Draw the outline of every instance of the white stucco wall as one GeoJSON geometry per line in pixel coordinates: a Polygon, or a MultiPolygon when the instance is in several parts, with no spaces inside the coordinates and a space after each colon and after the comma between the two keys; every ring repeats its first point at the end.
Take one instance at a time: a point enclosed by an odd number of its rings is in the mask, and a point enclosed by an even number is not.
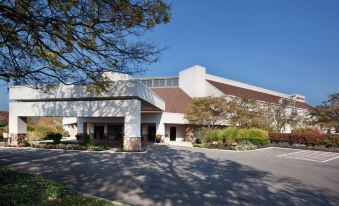
{"type": "Polygon", "coordinates": [[[172,127],[176,127],[176,141],[184,141],[186,130],[186,125],[170,124],[166,124],[165,127],[165,134],[169,136],[167,137],[170,137],[170,128],[172,127]]]}
{"type": "Polygon", "coordinates": [[[158,96],[138,81],[134,80],[128,80],[124,81],[120,81],[112,82],[111,88],[108,89],[108,92],[104,92],[100,94],[95,94],[87,90],[85,86],[73,85],[60,85],[46,92],[39,91],[29,87],[21,86],[16,86],[10,87],[9,94],[9,99],[12,100],[22,101],[51,100],[61,100],[59,101],[70,100],[74,101],[81,99],[91,100],[94,98],[110,98],[114,99],[129,98],[139,98],[149,103],[160,110],[165,110],[165,102],[158,96]]]}
{"type": "MultiPolygon", "coordinates": [[[[15,134],[26,133],[26,124],[23,117],[32,116],[56,116],[75,117],[73,116],[82,117],[124,117],[124,135],[130,137],[140,137],[141,111],[141,102],[138,100],[105,100],[103,101],[66,101],[44,102],[10,102],[9,109],[10,113],[9,124],[9,133],[15,134]]],[[[78,131],[83,131],[82,125],[78,123],[78,131]]]]}
{"type": "Polygon", "coordinates": [[[198,65],[186,69],[179,72],[179,87],[189,95],[189,96],[194,97],[204,97],[206,93],[205,78],[206,72],[206,68],[198,65]]]}

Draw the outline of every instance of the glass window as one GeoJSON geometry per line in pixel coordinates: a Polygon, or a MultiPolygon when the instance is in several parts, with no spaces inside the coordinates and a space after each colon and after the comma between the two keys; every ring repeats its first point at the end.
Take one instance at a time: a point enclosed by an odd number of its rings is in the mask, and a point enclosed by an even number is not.
{"type": "Polygon", "coordinates": [[[167,79],[166,81],[166,85],[167,87],[171,87],[173,84],[172,83],[172,79],[167,79]]]}
{"type": "Polygon", "coordinates": [[[152,86],[156,87],[159,87],[160,84],[160,80],[158,79],[154,79],[154,85],[152,86]]]}
{"type": "Polygon", "coordinates": [[[176,79],[173,79],[172,84],[172,86],[178,86],[178,78],[174,78],[176,79]]]}
{"type": "Polygon", "coordinates": [[[147,86],[147,81],[145,80],[141,80],[141,83],[146,86],[147,86]]]}
{"type": "Polygon", "coordinates": [[[153,85],[152,84],[152,80],[147,80],[146,86],[148,87],[152,87],[153,85]]]}
{"type": "Polygon", "coordinates": [[[165,79],[160,79],[159,82],[159,87],[165,87],[165,79]]]}

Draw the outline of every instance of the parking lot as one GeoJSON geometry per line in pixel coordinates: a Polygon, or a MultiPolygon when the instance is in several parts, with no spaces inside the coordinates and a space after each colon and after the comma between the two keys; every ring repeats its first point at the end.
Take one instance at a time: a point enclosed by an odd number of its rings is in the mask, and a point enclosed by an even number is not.
{"type": "Polygon", "coordinates": [[[121,202],[136,205],[224,205],[229,204],[238,205],[339,205],[339,160],[336,153],[327,153],[279,148],[272,148],[246,152],[237,152],[173,146],[158,145],[150,147],[145,153],[96,153],[30,149],[18,149],[0,148],[0,165],[6,167],[29,172],[47,177],[74,188],[79,191],[121,202]]]}

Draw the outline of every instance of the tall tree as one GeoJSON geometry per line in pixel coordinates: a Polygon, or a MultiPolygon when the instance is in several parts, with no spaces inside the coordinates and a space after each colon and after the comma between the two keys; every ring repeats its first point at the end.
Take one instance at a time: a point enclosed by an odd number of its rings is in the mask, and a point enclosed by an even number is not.
{"type": "Polygon", "coordinates": [[[336,93],[330,94],[327,100],[323,101],[320,105],[316,106],[311,112],[311,114],[314,118],[315,122],[313,123],[320,125],[320,127],[335,127],[338,133],[339,129],[339,94],[337,91],[336,93]]]}
{"type": "Polygon", "coordinates": [[[17,84],[54,84],[58,83],[69,84],[90,84],[103,85],[107,80],[102,77],[105,72],[119,72],[131,74],[144,71],[146,65],[158,60],[159,51],[153,44],[141,40],[140,36],[157,25],[170,22],[170,5],[161,0],[40,0],[0,0],[0,80],[17,84]]]}
{"type": "Polygon", "coordinates": [[[247,98],[237,97],[233,97],[229,100],[230,110],[231,114],[229,120],[230,124],[234,126],[247,127],[260,127],[261,124],[264,118],[262,109],[258,103],[255,100],[247,98]]]}
{"type": "Polygon", "coordinates": [[[191,105],[187,110],[185,114],[185,118],[190,124],[197,125],[201,125],[206,126],[211,129],[223,123],[227,120],[227,116],[229,113],[229,111],[224,97],[204,97],[202,98],[197,98],[193,99],[193,101],[191,105]]]}

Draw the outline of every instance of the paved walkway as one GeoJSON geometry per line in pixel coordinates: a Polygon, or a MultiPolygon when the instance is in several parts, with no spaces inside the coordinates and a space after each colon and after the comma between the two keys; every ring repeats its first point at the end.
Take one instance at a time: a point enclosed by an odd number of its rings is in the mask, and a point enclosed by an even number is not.
{"type": "Polygon", "coordinates": [[[160,145],[151,147],[146,153],[93,153],[54,151],[53,150],[11,149],[0,148],[0,166],[3,166],[44,176],[73,187],[78,191],[129,204],[138,205],[269,205],[339,205],[339,159],[323,163],[297,160],[276,156],[296,150],[276,149],[269,149],[251,152],[240,153],[221,151],[214,151],[195,148],[188,148],[160,145]]]}

